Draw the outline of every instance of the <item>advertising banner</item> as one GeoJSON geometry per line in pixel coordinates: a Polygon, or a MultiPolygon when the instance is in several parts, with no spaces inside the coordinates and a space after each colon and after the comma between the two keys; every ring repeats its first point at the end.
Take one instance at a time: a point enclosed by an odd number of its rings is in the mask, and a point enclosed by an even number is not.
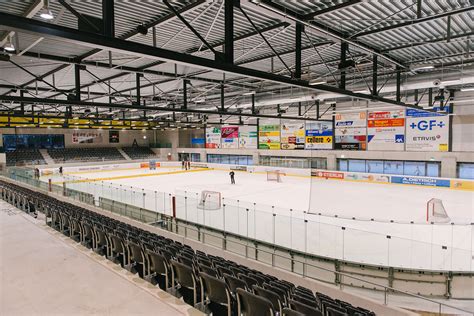
{"type": "Polygon", "coordinates": [[[264,149],[279,150],[280,148],[280,125],[278,124],[272,124],[270,125],[260,125],[259,128],[259,149],[264,149]]]}
{"type": "Polygon", "coordinates": [[[304,149],[305,145],[305,123],[301,121],[299,122],[281,122],[281,149],[304,149]]]}
{"type": "Polygon", "coordinates": [[[366,136],[367,132],[367,114],[365,110],[361,112],[342,114],[336,114],[335,119],[335,149],[356,150],[366,150],[367,144],[366,142],[367,138],[366,136]]]}
{"type": "Polygon", "coordinates": [[[406,113],[407,120],[406,123],[406,151],[448,151],[449,133],[449,116],[435,113],[428,112],[412,109],[408,109],[406,113]]]}
{"type": "Polygon", "coordinates": [[[450,180],[442,179],[431,178],[411,177],[395,176],[391,176],[391,183],[406,184],[420,185],[427,186],[446,187],[450,187],[450,180]]]}
{"type": "Polygon", "coordinates": [[[219,127],[210,127],[206,128],[206,148],[221,148],[221,131],[219,127]]]}
{"type": "Polygon", "coordinates": [[[332,123],[328,122],[306,122],[305,141],[305,149],[332,149],[333,136],[332,123]]]}
{"type": "Polygon", "coordinates": [[[221,129],[221,147],[224,148],[238,148],[239,144],[239,127],[237,126],[223,126],[221,129]]]}
{"type": "Polygon", "coordinates": [[[239,129],[239,148],[243,148],[256,149],[257,147],[257,127],[255,126],[241,126],[239,129]]]}
{"type": "Polygon", "coordinates": [[[368,128],[367,130],[368,134],[368,150],[382,150],[403,151],[405,146],[405,110],[397,110],[395,111],[377,111],[368,113],[368,122],[367,120],[368,128]]]}
{"type": "Polygon", "coordinates": [[[347,172],[345,175],[345,179],[350,180],[368,182],[386,183],[390,183],[390,176],[388,175],[371,174],[361,173],[357,173],[347,172]]]}
{"type": "Polygon", "coordinates": [[[102,134],[98,132],[87,132],[80,131],[76,132],[73,132],[72,137],[72,143],[102,143],[102,134]]]}
{"type": "Polygon", "coordinates": [[[323,171],[317,170],[312,170],[311,172],[311,176],[320,178],[335,179],[344,179],[344,173],[340,172],[323,171]]]}

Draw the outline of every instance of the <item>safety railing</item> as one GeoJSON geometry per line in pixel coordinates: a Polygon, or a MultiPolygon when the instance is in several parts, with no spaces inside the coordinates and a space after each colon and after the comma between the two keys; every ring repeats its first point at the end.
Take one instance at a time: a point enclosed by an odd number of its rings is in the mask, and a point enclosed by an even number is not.
{"type": "Polygon", "coordinates": [[[394,305],[401,297],[410,297],[412,306],[419,306],[432,311],[437,311],[440,315],[446,313],[461,312],[466,314],[473,315],[473,311],[466,310],[416,294],[401,290],[346,273],[311,263],[307,260],[303,260],[281,254],[274,247],[272,251],[259,246],[254,240],[242,239],[237,235],[224,234],[214,230],[210,230],[190,222],[178,220],[168,216],[155,213],[142,208],[132,206],[119,202],[101,198],[99,204],[101,208],[116,214],[137,220],[144,223],[152,225],[183,236],[223,250],[255,260],[295,273],[303,277],[325,282],[338,284],[340,290],[344,291],[346,286],[357,283],[359,287],[376,290],[383,295],[376,298],[379,302],[387,305],[392,298],[394,305]],[[334,282],[328,282],[328,278],[322,278],[321,275],[326,275],[331,274],[334,282]]]}

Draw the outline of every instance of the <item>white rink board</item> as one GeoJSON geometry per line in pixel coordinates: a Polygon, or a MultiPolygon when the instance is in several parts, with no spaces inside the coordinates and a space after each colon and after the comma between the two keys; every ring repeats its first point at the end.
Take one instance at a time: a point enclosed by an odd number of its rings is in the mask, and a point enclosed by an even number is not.
{"type": "Polygon", "coordinates": [[[222,170],[203,170],[183,173],[178,163],[163,163],[163,167],[154,171],[146,169],[112,170],[88,173],[83,171],[74,175],[83,178],[108,178],[156,174],[148,176],[106,180],[127,190],[138,187],[148,192],[144,200],[139,189],[135,194],[129,193],[118,196],[97,189],[99,182],[75,184],[76,188],[109,198],[171,215],[167,207],[169,194],[176,195],[177,217],[282,246],[322,256],[364,263],[419,269],[438,270],[471,271],[473,267],[472,256],[473,226],[413,224],[370,222],[371,217],[378,220],[423,223],[426,216],[426,202],[433,197],[441,199],[451,219],[456,222],[474,222],[473,206],[474,200],[472,192],[432,187],[354,182],[309,177],[310,170],[262,167],[247,167],[255,172],[236,172],[236,185],[230,185],[228,165],[211,165],[222,170]],[[221,191],[225,207],[217,211],[206,211],[197,208],[198,198],[203,190],[221,191]],[[276,169],[295,176],[283,176],[283,183],[267,182],[265,170],[276,169]],[[306,214],[311,197],[311,213],[338,214],[339,218],[306,214]],[[344,219],[340,217],[362,219],[366,220],[344,219]],[[159,197],[154,200],[154,190],[159,197]],[[93,183],[96,189],[90,191],[93,183]]]}

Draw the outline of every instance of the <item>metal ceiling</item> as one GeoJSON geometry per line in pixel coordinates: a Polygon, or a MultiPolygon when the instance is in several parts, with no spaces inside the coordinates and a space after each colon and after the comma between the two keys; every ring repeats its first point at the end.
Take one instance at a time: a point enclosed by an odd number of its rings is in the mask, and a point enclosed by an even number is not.
{"type": "MultiPolygon", "coordinates": [[[[93,100],[104,103],[112,96],[117,96],[117,102],[127,102],[136,97],[136,72],[143,72],[140,94],[146,99],[158,96],[174,102],[179,106],[183,103],[182,78],[188,78],[190,84],[188,95],[190,107],[209,108],[209,104],[190,102],[197,97],[219,95],[220,82],[225,80],[225,94],[238,96],[226,99],[226,107],[239,102],[239,94],[253,90],[263,91],[284,97],[289,89],[287,84],[252,78],[235,73],[223,75],[221,71],[203,70],[198,67],[157,61],[149,56],[139,57],[132,53],[94,50],[85,46],[74,45],[65,40],[18,31],[13,38],[18,50],[10,59],[29,71],[23,70],[6,61],[0,61],[0,95],[20,96],[20,87],[28,90],[29,96],[64,99],[66,94],[62,90],[73,92],[75,87],[74,64],[80,59],[87,66],[80,79],[83,100],[93,100]]],[[[462,73],[469,72],[474,60],[474,7],[469,0],[395,1],[296,1],[261,1],[283,10],[289,16],[293,15],[363,46],[349,46],[347,58],[355,60],[358,66],[346,71],[348,89],[354,91],[365,89],[372,80],[372,56],[365,46],[398,61],[405,66],[403,78],[416,78],[417,73],[408,71],[412,64],[434,64],[433,75],[449,72],[462,73]]],[[[288,66],[293,72],[295,64],[295,22],[287,17],[270,14],[248,0],[241,0],[242,8],[255,26],[256,30],[238,8],[234,8],[234,63],[239,66],[289,77],[288,66]],[[262,36],[272,45],[266,44],[262,36]]],[[[215,56],[206,45],[170,11],[163,1],[137,1],[115,0],[115,34],[118,38],[213,60],[215,56]],[[137,27],[142,24],[149,27],[146,35],[137,33],[137,27]]],[[[340,83],[341,43],[323,32],[307,27],[301,38],[301,52],[302,80],[324,77],[328,86],[337,87],[340,83]]],[[[194,0],[190,1],[172,1],[171,4],[216,51],[223,52],[225,25],[225,0],[194,0]]],[[[78,29],[78,18],[57,0],[51,0],[48,5],[56,18],[50,22],[60,26],[78,29]]],[[[31,7],[41,5],[41,1],[18,1],[0,0],[0,12],[24,17],[31,7]]],[[[65,0],[77,13],[102,19],[101,1],[65,0]]],[[[381,86],[385,80],[394,80],[394,64],[379,57],[377,76],[381,86]]],[[[0,26],[0,41],[5,40],[8,28],[0,26]]],[[[301,93],[312,94],[311,90],[300,87],[301,93]]],[[[37,12],[32,19],[43,21],[37,12]]]]}

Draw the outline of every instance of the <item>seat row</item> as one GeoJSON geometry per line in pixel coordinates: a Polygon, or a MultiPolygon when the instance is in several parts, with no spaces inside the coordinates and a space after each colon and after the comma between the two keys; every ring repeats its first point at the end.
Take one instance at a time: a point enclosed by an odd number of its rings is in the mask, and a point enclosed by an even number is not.
{"type": "Polygon", "coordinates": [[[18,186],[0,181],[1,197],[9,203],[24,199],[29,202],[29,194],[36,210],[44,212],[47,225],[71,238],[146,280],[177,297],[182,297],[185,302],[209,314],[216,315],[306,315],[327,316],[350,315],[359,316],[376,314],[362,308],[353,306],[349,303],[334,299],[321,293],[314,293],[309,289],[291,283],[220,257],[193,250],[190,246],[91,211],[18,186]]]}
{"type": "Polygon", "coordinates": [[[28,165],[32,164],[37,165],[46,164],[46,163],[40,151],[36,149],[17,149],[13,151],[6,151],[6,162],[7,166],[24,165],[28,165]]]}
{"type": "Polygon", "coordinates": [[[92,148],[66,148],[48,149],[48,153],[55,162],[56,163],[66,162],[81,161],[93,161],[116,160],[125,160],[122,154],[116,148],[112,147],[96,147],[92,148]]]}

